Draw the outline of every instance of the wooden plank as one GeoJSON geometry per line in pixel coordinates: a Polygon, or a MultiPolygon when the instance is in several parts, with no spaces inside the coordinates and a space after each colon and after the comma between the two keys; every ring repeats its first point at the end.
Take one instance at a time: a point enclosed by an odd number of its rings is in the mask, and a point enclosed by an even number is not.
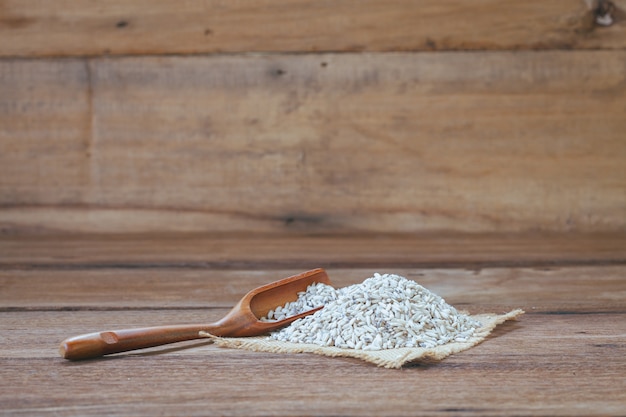
{"type": "Polygon", "coordinates": [[[470,3],[460,0],[444,0],[436,2],[404,0],[378,0],[370,1],[342,0],[330,2],[312,2],[308,0],[258,1],[252,2],[212,0],[181,2],[174,0],[110,0],[104,3],[81,0],[3,0],[0,4],[0,56],[63,56],[124,54],[176,54],[254,52],[374,51],[440,50],[625,48],[626,35],[623,16],[626,9],[626,0],[611,0],[616,7],[613,26],[602,27],[595,25],[593,13],[594,1],[555,0],[548,2],[537,0],[517,1],[475,0],[470,3]]]}
{"type": "MultiPolygon", "coordinates": [[[[382,369],[353,359],[328,358],[312,355],[281,355],[222,349],[200,340],[78,363],[64,361],[57,353],[58,342],[69,336],[89,331],[159,324],[214,321],[228,311],[228,304],[253,286],[299,270],[222,270],[158,266],[161,257],[173,247],[177,260],[196,259],[206,247],[201,240],[175,239],[167,243],[141,244],[129,239],[127,246],[112,244],[114,236],[60,240],[45,236],[20,236],[3,238],[0,255],[25,260],[32,252],[34,269],[0,267],[0,415],[136,416],[151,415],[283,415],[398,416],[422,414],[435,415],[579,415],[583,416],[620,415],[626,407],[626,281],[624,264],[571,267],[455,269],[398,268],[393,271],[412,278],[446,298],[448,302],[473,312],[500,311],[521,307],[528,312],[516,321],[503,324],[482,344],[437,363],[415,365],[399,370],[382,369]],[[92,262],[110,259],[131,259],[142,262],[105,268],[92,262]],[[94,247],[90,242],[105,242],[94,247]]],[[[371,268],[346,267],[327,270],[337,287],[357,282],[373,273],[371,268]]],[[[377,241],[363,241],[362,246],[382,248],[392,243],[391,237],[377,241]]],[[[469,247],[486,247],[486,241],[469,247]]]]}
{"type": "MultiPolygon", "coordinates": [[[[115,309],[102,304],[103,308],[99,310],[84,308],[55,311],[36,310],[22,311],[2,311],[3,318],[2,323],[3,338],[1,345],[3,349],[2,358],[27,359],[54,358],[58,356],[58,346],[62,340],[75,335],[108,329],[134,328],[155,325],[162,325],[188,323],[207,323],[219,320],[228,312],[230,308],[209,308],[201,310],[185,308],[175,309],[162,309],[158,307],[159,302],[155,300],[152,308],[134,309],[115,309]]],[[[187,348],[206,344],[206,339],[187,343],[179,343],[152,349],[146,349],[132,353],[167,352],[172,348],[183,347],[187,348]]],[[[186,355],[187,351],[180,354],[186,355]]]]}
{"type": "MultiPolygon", "coordinates": [[[[0,270],[0,311],[45,310],[125,310],[158,309],[171,316],[170,310],[186,309],[197,315],[208,314],[217,319],[215,311],[230,308],[248,291],[270,282],[302,272],[302,270],[217,271],[213,270],[161,269],[118,269],[75,270],[42,270],[31,271],[15,270],[0,270]]],[[[414,280],[445,298],[450,303],[476,313],[494,310],[503,311],[521,308],[530,312],[544,312],[559,313],[587,311],[622,311],[626,306],[626,266],[612,266],[531,268],[489,268],[480,270],[403,268],[326,269],[334,285],[339,288],[358,283],[378,272],[396,273],[414,280]],[[545,293],[538,297],[535,293],[541,288],[545,293]]]]}
{"type": "Polygon", "coordinates": [[[238,235],[162,234],[146,235],[68,235],[62,234],[0,237],[0,269],[38,270],[53,269],[61,271],[115,268],[192,269],[215,271],[222,270],[263,270],[287,269],[297,272],[318,267],[331,268],[457,268],[479,269],[486,267],[542,267],[576,265],[626,264],[626,233],[584,234],[449,234],[391,235],[328,235],[306,236],[294,234],[278,235],[238,235]]]}
{"type": "MultiPolygon", "coordinates": [[[[0,415],[70,415],[93,416],[176,414],[193,415],[357,415],[372,416],[429,414],[434,415],[620,415],[626,404],[626,333],[624,313],[556,315],[533,313],[522,316],[518,322],[504,324],[487,340],[473,349],[450,357],[437,364],[408,367],[402,370],[386,370],[351,359],[327,358],[310,355],[281,355],[221,349],[201,343],[190,344],[80,363],[68,363],[57,356],[56,345],[72,329],[81,327],[70,323],[78,319],[93,322],[110,320],[110,313],[92,312],[57,312],[44,314],[32,312],[4,313],[0,328],[4,336],[0,343],[0,363],[3,375],[0,385],[0,415]]],[[[163,312],[143,312],[143,319],[159,319],[163,312]]],[[[137,323],[137,316],[126,319],[118,312],[119,323],[137,323]]]]}
{"type": "MultiPolygon", "coordinates": [[[[29,155],[46,162],[44,172],[26,169],[26,156],[0,166],[0,225],[8,232],[32,228],[100,232],[185,231],[332,231],[419,232],[436,230],[487,231],[614,231],[626,228],[626,145],[622,132],[626,131],[626,91],[623,87],[625,52],[582,52],[450,53],[179,57],[99,59],[83,61],[54,61],[54,66],[75,71],[81,87],[81,102],[88,109],[70,128],[85,127],[65,144],[47,141],[32,148],[21,143],[36,143],[29,118],[47,118],[51,105],[58,100],[39,73],[48,71],[43,64],[20,60],[3,62],[1,84],[15,84],[5,106],[18,108],[33,97],[43,103],[41,113],[17,110],[6,115],[14,119],[2,136],[18,155],[29,155]],[[75,169],[65,174],[68,146],[76,156],[75,169]]],[[[63,128],[53,122],[36,126],[48,135],[64,135],[63,128]]]]}
{"type": "Polygon", "coordinates": [[[58,203],[58,198],[71,200],[77,198],[80,189],[89,183],[89,138],[91,134],[90,92],[87,65],[84,60],[45,61],[29,60],[18,60],[12,61],[0,60],[0,205],[15,202],[38,204],[58,203]],[[49,188],[56,197],[49,198],[40,192],[49,188]]]}
{"type": "MultiPolygon", "coordinates": [[[[47,359],[32,363],[40,366],[40,370],[29,379],[49,390],[45,396],[16,381],[19,377],[11,376],[6,382],[14,384],[8,391],[13,397],[3,403],[5,415],[67,415],[94,416],[143,415],[147,416],[160,414],[259,416],[263,415],[292,416],[334,415],[341,416],[408,416],[417,413],[431,415],[517,415],[592,416],[619,415],[624,408],[623,385],[619,372],[625,371],[622,363],[613,368],[592,369],[583,356],[573,357],[574,362],[552,361],[553,357],[538,361],[516,355],[503,361],[497,358],[502,366],[496,370],[488,365],[450,363],[424,371],[419,368],[393,374],[381,370],[357,368],[361,378],[347,376],[356,371],[353,363],[336,364],[337,360],[316,358],[306,361],[296,357],[295,363],[282,357],[262,360],[257,355],[238,353],[235,360],[223,361],[223,356],[208,360],[203,356],[187,361],[148,359],[129,369],[128,363],[110,362],[105,367],[93,363],[82,368],[60,367],[47,359]],[[265,393],[268,382],[275,382],[273,376],[279,368],[281,388],[265,393]],[[101,376],[106,382],[100,382],[98,391],[84,373],[101,376]],[[429,401],[418,401],[409,392],[418,392],[429,401]],[[60,388],[61,384],[75,392],[69,395],[60,388]],[[525,364],[532,360],[536,365],[514,365],[513,361],[525,364]],[[57,383],[56,387],[44,380],[43,376],[57,383]],[[109,391],[109,399],[102,393],[103,389],[109,391]],[[537,371],[539,366],[545,366],[545,372],[537,371]],[[144,394],[135,393],[139,389],[146,390],[144,394]],[[66,379],[72,379],[71,383],[62,384],[66,379]]],[[[14,375],[30,363],[12,360],[1,363],[5,371],[14,375]]],[[[607,359],[620,360],[614,353],[607,359]]]]}

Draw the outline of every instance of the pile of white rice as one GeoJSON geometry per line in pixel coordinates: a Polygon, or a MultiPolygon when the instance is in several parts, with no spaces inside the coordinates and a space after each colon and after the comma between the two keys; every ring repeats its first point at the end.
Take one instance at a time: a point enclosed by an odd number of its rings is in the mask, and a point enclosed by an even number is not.
{"type": "Polygon", "coordinates": [[[270,334],[269,339],[298,343],[310,343],[322,346],[368,350],[376,350],[409,347],[431,348],[451,342],[466,342],[481,324],[467,315],[459,312],[442,298],[413,281],[397,275],[377,273],[361,283],[339,289],[320,283],[310,285],[306,291],[299,293],[297,300],[269,312],[264,321],[280,320],[323,305],[325,307],[313,314],[297,320],[287,327],[270,334]]]}

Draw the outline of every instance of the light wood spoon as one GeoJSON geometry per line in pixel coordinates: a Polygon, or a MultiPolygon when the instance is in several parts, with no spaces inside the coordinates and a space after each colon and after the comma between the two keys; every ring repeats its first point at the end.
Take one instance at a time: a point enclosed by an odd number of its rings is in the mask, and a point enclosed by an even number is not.
{"type": "Polygon", "coordinates": [[[203,331],[216,336],[244,337],[261,335],[285,326],[297,319],[313,313],[323,307],[321,307],[278,321],[264,322],[260,321],[271,309],[297,299],[297,293],[306,290],[307,286],[313,283],[324,283],[330,285],[330,281],[324,269],[315,269],[259,287],[247,293],[222,320],[209,324],[157,326],[144,328],[117,330],[92,333],[69,338],[62,342],[59,349],[62,357],[71,360],[79,360],[99,357],[105,355],[201,338],[198,332],[203,331]]]}

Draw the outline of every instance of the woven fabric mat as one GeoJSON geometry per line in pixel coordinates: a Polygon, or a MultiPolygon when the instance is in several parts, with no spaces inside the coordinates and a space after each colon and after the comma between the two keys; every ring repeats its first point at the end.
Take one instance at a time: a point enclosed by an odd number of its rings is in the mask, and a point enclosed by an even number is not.
{"type": "Polygon", "coordinates": [[[200,331],[201,336],[210,338],[220,347],[244,349],[259,352],[282,353],[312,353],[332,357],[348,357],[357,358],[387,368],[399,368],[408,363],[422,361],[434,361],[441,360],[450,355],[469,349],[484,340],[496,326],[508,320],[513,320],[525,312],[521,309],[517,309],[502,315],[494,314],[486,314],[472,315],[471,317],[479,321],[482,325],[467,342],[453,342],[433,348],[402,348],[371,351],[319,346],[314,344],[295,343],[272,340],[265,336],[260,337],[234,338],[219,337],[200,331]]]}

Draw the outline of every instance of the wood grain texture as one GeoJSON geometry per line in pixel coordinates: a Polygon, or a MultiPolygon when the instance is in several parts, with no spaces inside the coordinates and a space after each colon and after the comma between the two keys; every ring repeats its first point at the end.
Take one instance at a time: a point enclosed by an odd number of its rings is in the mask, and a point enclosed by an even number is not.
{"type": "MultiPolygon", "coordinates": [[[[158,319],[138,324],[142,327],[165,324],[186,324],[176,320],[173,311],[181,312],[188,309],[188,314],[210,315],[206,322],[215,321],[242,298],[251,289],[304,271],[306,269],[274,270],[236,270],[232,271],[149,268],[86,268],[81,270],[65,271],[50,269],[31,271],[5,269],[0,271],[0,311],[11,312],[44,310],[49,311],[116,311],[120,314],[136,311],[160,310],[171,319],[162,324],[158,319]]],[[[567,267],[560,266],[533,268],[487,268],[476,270],[461,268],[444,269],[383,267],[375,268],[331,268],[326,270],[334,286],[339,288],[358,283],[378,272],[396,273],[416,281],[445,298],[448,302],[476,313],[489,312],[491,308],[501,312],[518,307],[531,312],[573,314],[592,307],[596,312],[620,311],[626,307],[626,266],[601,266],[567,267]],[[535,297],[542,285],[546,285],[546,295],[535,297]],[[584,306],[584,297],[594,300],[594,305],[584,306]]],[[[117,322],[106,326],[121,326],[117,322]]]]}
{"type": "Polygon", "coordinates": [[[626,145],[624,141],[626,102],[624,52],[537,52],[381,54],[179,57],[55,60],[48,61],[6,60],[0,62],[3,125],[0,160],[0,225],[5,232],[45,229],[96,232],[198,231],[370,231],[403,232],[438,230],[475,231],[622,231],[626,226],[626,145]]]}
{"type": "Polygon", "coordinates": [[[148,235],[73,235],[55,234],[0,237],[0,268],[22,270],[37,270],[54,269],[61,273],[102,268],[151,268],[219,271],[280,269],[307,270],[319,267],[328,268],[383,268],[466,268],[474,270],[489,267],[550,267],[556,265],[626,265],[626,233],[560,234],[400,234],[309,235],[289,234],[278,235],[232,234],[217,235],[156,233],[148,235]]]}
{"type": "Polygon", "coordinates": [[[624,405],[624,348],[610,324],[624,318],[620,315],[559,317],[531,314],[522,321],[505,325],[491,338],[472,350],[449,358],[440,364],[407,368],[401,371],[382,370],[355,360],[323,358],[311,355],[276,355],[224,350],[208,345],[154,355],[137,355],[78,364],[64,363],[41,345],[39,358],[2,358],[3,371],[10,376],[2,382],[6,387],[0,396],[5,416],[13,413],[51,415],[61,412],[66,415],[153,415],[157,414],[214,415],[413,415],[417,413],[435,415],[619,415],[624,405]],[[265,390],[269,381],[274,380],[277,371],[280,375],[281,389],[265,390]],[[24,365],[36,365],[37,371],[22,377],[24,365]],[[45,396],[31,389],[33,385],[48,389],[45,396]],[[563,351],[562,346],[568,344],[575,349],[563,351]],[[98,377],[97,389],[89,382],[98,377]],[[429,401],[416,401],[417,394],[429,401]],[[539,338],[543,341],[542,345],[532,344],[539,338]],[[74,395],[66,395],[69,388],[74,395]]]}
{"type": "Polygon", "coordinates": [[[516,415],[587,416],[620,415],[624,408],[624,347],[610,331],[601,326],[602,321],[624,320],[622,316],[590,317],[555,320],[552,316],[528,316],[523,324],[505,326],[498,335],[468,352],[449,358],[441,364],[386,371],[348,359],[334,359],[300,355],[291,356],[220,350],[211,346],[195,348],[194,353],[136,356],[77,364],[64,363],[50,354],[34,359],[0,359],[5,377],[0,400],[3,415],[54,415],[109,416],[173,415],[208,416],[214,415],[255,416],[267,415],[290,416],[336,415],[343,416],[412,416],[417,414],[450,416],[471,415],[516,415]],[[536,341],[533,331],[544,334],[559,330],[543,340],[547,343],[527,350],[528,341],[536,341]],[[575,353],[564,352],[560,347],[574,341],[575,353]],[[280,383],[280,389],[266,390],[269,382],[280,383]],[[576,335],[576,331],[596,330],[588,336],[576,335]],[[32,386],[46,388],[45,396],[32,386]],[[37,370],[23,371],[27,366],[35,366],[37,370]]]}
{"type": "Polygon", "coordinates": [[[0,0],[0,416],[295,415],[302,416],[623,415],[626,410],[626,183],[626,0],[614,0],[613,26],[595,26],[591,0],[519,1],[325,1],[119,0],[0,0]],[[79,363],[63,361],[56,348],[68,336],[105,329],[216,321],[249,289],[315,267],[325,267],[336,287],[354,284],[377,272],[394,272],[415,280],[471,313],[527,310],[519,320],[502,325],[481,345],[437,363],[387,370],[354,360],[221,349],[201,340],[79,363]]]}
{"type": "Polygon", "coordinates": [[[1,0],[0,5],[0,56],[47,56],[226,53],[240,52],[388,51],[520,49],[623,49],[626,45],[626,31],[624,27],[625,0],[612,0],[617,8],[613,26],[601,27],[594,24],[593,1],[557,0],[548,2],[537,0],[517,1],[475,0],[470,3],[460,0],[444,0],[436,2],[403,0],[380,0],[364,2],[353,0],[325,2],[305,0],[263,1],[233,1],[211,0],[184,2],[173,0],[149,0],[93,2],[84,0],[1,0]]]}
{"type": "Polygon", "coordinates": [[[89,152],[89,145],[91,113],[86,66],[86,62],[81,60],[49,61],[26,60],[8,61],[0,60],[0,192],[2,203],[27,199],[40,202],[40,190],[63,188],[67,194],[77,196],[76,191],[88,184],[89,174],[85,161],[89,152]]]}
{"type": "MultiPolygon", "coordinates": [[[[40,269],[26,270],[3,267],[0,271],[0,370],[0,415],[68,415],[97,416],[174,414],[179,415],[284,415],[397,416],[421,414],[451,416],[462,415],[620,415],[626,407],[626,305],[625,266],[554,267],[550,268],[487,268],[482,270],[405,268],[395,270],[445,297],[448,302],[476,313],[522,307],[528,312],[517,321],[503,324],[482,344],[438,363],[414,365],[400,370],[386,370],[352,359],[328,358],[311,355],[281,355],[222,349],[203,341],[183,343],[74,364],[61,359],[55,348],[67,336],[90,331],[158,324],[190,323],[216,320],[228,311],[228,304],[255,285],[294,272],[290,270],[231,271],[134,267],[101,268],[93,266],[77,270],[40,269]]],[[[337,287],[359,282],[373,272],[368,268],[337,268],[327,270],[337,287]]],[[[194,250],[182,247],[180,257],[194,259],[194,250]]],[[[76,258],[76,264],[89,264],[76,258]]],[[[556,244],[551,253],[560,252],[556,244]]]]}

